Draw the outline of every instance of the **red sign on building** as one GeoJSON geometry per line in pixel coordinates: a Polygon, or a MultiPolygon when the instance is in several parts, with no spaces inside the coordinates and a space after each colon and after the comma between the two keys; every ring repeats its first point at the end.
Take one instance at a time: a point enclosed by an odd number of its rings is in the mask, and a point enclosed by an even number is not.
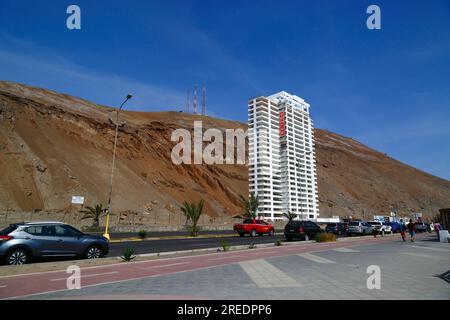
{"type": "Polygon", "coordinates": [[[279,115],[279,136],[282,137],[286,136],[286,131],[285,116],[285,112],[280,112],[279,115]]]}

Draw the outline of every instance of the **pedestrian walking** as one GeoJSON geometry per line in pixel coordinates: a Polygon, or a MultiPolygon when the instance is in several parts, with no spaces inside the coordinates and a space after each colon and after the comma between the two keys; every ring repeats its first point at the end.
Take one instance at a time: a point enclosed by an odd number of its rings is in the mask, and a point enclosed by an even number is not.
{"type": "Polygon", "coordinates": [[[406,237],[405,232],[407,228],[406,227],[405,223],[402,221],[399,225],[399,231],[401,235],[403,242],[407,241],[406,240],[406,237]]]}
{"type": "Polygon", "coordinates": [[[432,221],[429,226],[430,230],[430,232],[434,231],[435,230],[434,227],[434,222],[432,221]]]}
{"type": "Polygon", "coordinates": [[[434,225],[434,230],[436,231],[437,235],[438,241],[440,241],[440,235],[439,231],[441,230],[441,226],[439,222],[436,222],[434,225]]]}
{"type": "Polygon", "coordinates": [[[415,228],[415,224],[414,224],[412,219],[410,219],[408,224],[407,227],[408,230],[411,238],[411,242],[414,242],[415,228]]]}

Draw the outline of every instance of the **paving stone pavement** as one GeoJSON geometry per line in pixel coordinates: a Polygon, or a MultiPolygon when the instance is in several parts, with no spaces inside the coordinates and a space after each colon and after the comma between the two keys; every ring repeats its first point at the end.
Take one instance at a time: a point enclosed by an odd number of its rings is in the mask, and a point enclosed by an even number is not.
{"type": "Polygon", "coordinates": [[[75,290],[43,294],[27,297],[27,299],[60,299],[112,297],[131,296],[136,299],[158,297],[176,297],[208,299],[256,299],[260,300],[315,299],[450,299],[450,284],[436,276],[450,270],[450,245],[431,241],[418,241],[414,244],[397,241],[372,245],[353,246],[346,249],[332,250],[312,253],[305,256],[299,255],[261,259],[198,270],[148,278],[94,286],[75,290]],[[381,289],[368,289],[366,283],[368,276],[367,267],[371,265],[378,265],[381,270],[381,289]]]}

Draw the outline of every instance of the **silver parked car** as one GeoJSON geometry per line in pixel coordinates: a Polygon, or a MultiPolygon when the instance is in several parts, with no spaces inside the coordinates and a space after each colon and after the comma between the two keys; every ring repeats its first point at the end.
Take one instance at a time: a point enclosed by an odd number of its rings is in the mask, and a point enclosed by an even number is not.
{"type": "Polygon", "coordinates": [[[86,234],[69,225],[59,222],[26,222],[13,224],[0,232],[0,257],[6,264],[13,265],[17,265],[26,263],[37,257],[49,257],[78,256],[90,259],[100,257],[107,254],[109,250],[109,242],[105,237],[86,234]]]}
{"type": "Polygon", "coordinates": [[[392,227],[384,222],[378,221],[370,221],[368,222],[372,227],[373,225],[374,231],[375,233],[383,235],[386,233],[392,234],[392,227]]]}
{"type": "Polygon", "coordinates": [[[357,235],[367,235],[372,234],[374,229],[373,228],[369,223],[361,221],[350,221],[349,224],[347,234],[348,236],[357,235]]]}

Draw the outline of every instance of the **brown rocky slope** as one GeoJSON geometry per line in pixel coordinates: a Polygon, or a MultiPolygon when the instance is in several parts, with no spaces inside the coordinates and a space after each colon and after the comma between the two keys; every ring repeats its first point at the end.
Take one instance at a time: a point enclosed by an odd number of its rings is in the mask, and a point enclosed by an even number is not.
{"type": "MultiPolygon", "coordinates": [[[[70,207],[71,195],[84,195],[88,205],[107,202],[108,189],[114,132],[115,111],[111,108],[94,104],[85,100],[47,90],[9,82],[0,82],[0,212],[29,212],[42,210],[50,212],[76,212],[78,208],[70,207]]],[[[194,120],[202,120],[204,128],[247,128],[243,123],[177,112],[140,112],[124,111],[121,115],[113,196],[113,211],[138,215],[150,214],[155,223],[181,223],[178,206],[185,200],[206,199],[205,211],[210,218],[229,217],[241,212],[239,196],[247,194],[247,167],[243,165],[175,165],[171,163],[170,153],[174,143],[170,141],[171,132],[178,128],[192,128],[194,120]]],[[[324,130],[316,129],[318,183],[321,217],[336,215],[340,216],[387,213],[393,205],[403,214],[420,211],[429,215],[435,214],[438,208],[450,206],[450,182],[428,174],[401,163],[353,140],[324,130]]],[[[117,223],[125,219],[119,214],[117,223]]]]}

